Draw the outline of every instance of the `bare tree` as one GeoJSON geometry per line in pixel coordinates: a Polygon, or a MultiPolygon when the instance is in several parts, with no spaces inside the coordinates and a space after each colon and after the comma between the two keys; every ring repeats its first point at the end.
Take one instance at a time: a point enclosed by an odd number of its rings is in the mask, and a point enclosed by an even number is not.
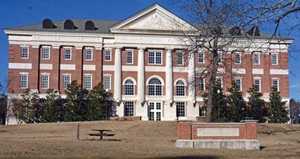
{"type": "Polygon", "coordinates": [[[252,52],[256,49],[265,52],[270,51],[270,42],[272,41],[278,43],[285,43],[283,39],[274,35],[264,35],[265,41],[258,44],[256,40],[257,40],[261,33],[260,32],[258,26],[270,21],[279,10],[290,4],[280,0],[276,4],[275,2],[271,4],[261,0],[253,0],[249,1],[239,0],[178,0],[181,6],[186,12],[191,22],[196,24],[197,31],[193,33],[185,33],[184,40],[191,51],[193,55],[197,50],[205,50],[209,60],[209,64],[197,70],[195,78],[189,83],[196,85],[197,81],[205,77],[209,78],[207,102],[206,121],[211,122],[212,101],[213,89],[216,84],[216,77],[220,75],[226,76],[226,71],[221,70],[232,70],[231,64],[237,57],[227,56],[222,57],[222,54],[227,53],[231,54],[236,51],[247,52],[252,52]]]}

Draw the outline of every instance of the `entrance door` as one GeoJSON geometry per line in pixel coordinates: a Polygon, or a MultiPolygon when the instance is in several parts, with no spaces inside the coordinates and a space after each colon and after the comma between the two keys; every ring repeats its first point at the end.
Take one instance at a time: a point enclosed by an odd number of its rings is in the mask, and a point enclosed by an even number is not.
{"type": "Polygon", "coordinates": [[[149,102],[149,120],[156,121],[160,121],[161,119],[161,111],[162,113],[161,108],[162,103],[160,102],[149,102]]]}

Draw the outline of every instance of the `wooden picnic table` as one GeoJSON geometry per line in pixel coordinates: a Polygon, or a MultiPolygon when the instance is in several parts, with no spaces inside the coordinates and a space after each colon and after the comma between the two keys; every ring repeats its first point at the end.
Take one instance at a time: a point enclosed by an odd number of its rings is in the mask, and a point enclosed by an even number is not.
{"type": "Polygon", "coordinates": [[[116,135],[114,134],[103,133],[106,132],[111,131],[113,130],[103,129],[91,129],[91,131],[95,131],[100,132],[95,134],[96,133],[91,133],[87,135],[94,136],[100,136],[100,140],[104,139],[103,138],[103,136],[112,136],[116,135]]]}

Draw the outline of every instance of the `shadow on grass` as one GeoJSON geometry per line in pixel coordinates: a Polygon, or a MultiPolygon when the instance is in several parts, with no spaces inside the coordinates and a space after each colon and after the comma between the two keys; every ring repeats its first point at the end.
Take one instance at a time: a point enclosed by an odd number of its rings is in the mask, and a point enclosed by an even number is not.
{"type": "Polygon", "coordinates": [[[267,147],[263,146],[260,146],[260,150],[262,150],[267,147]]]}
{"type": "Polygon", "coordinates": [[[80,141],[97,141],[101,142],[110,141],[121,141],[123,140],[117,139],[100,139],[102,140],[98,139],[83,139],[80,141]]]}
{"type": "Polygon", "coordinates": [[[154,159],[219,159],[219,157],[213,156],[175,156],[173,157],[159,157],[154,159]]]}

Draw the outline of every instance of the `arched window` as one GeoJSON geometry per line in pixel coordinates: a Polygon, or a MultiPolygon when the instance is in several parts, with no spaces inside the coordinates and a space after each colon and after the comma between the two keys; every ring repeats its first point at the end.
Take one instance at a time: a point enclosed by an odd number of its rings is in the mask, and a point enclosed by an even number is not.
{"type": "Polygon", "coordinates": [[[125,81],[125,95],[134,95],[134,82],[132,80],[128,79],[125,81]]]}
{"type": "Polygon", "coordinates": [[[151,95],[156,95],[154,96],[162,95],[162,85],[161,81],[157,78],[156,79],[155,77],[151,79],[148,84],[149,85],[148,88],[149,88],[148,90],[148,94],[151,95]]]}
{"type": "Polygon", "coordinates": [[[185,85],[183,81],[181,80],[180,80],[176,82],[176,95],[179,96],[185,96],[185,85]]]}
{"type": "Polygon", "coordinates": [[[49,19],[45,19],[43,22],[43,28],[46,29],[53,29],[54,27],[54,26],[53,22],[49,19]]]}
{"type": "Polygon", "coordinates": [[[75,28],[74,22],[71,20],[66,20],[64,24],[64,29],[67,29],[74,30],[75,28]]]}
{"type": "Polygon", "coordinates": [[[93,22],[94,21],[87,21],[85,24],[85,30],[95,30],[95,26],[93,22]]]}

